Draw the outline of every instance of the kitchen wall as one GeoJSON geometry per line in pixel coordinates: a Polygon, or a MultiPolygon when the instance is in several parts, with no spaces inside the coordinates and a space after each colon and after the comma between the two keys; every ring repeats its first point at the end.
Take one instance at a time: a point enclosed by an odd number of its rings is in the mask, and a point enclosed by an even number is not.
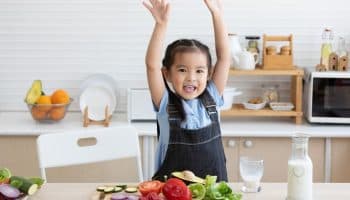
{"type": "MultiPolygon", "coordinates": [[[[147,10],[142,6],[141,1],[129,0],[125,1],[119,0],[0,0],[0,111],[18,111],[27,110],[23,100],[27,90],[34,79],[42,79],[45,92],[49,93],[58,88],[64,88],[68,90],[75,100],[70,110],[79,110],[78,105],[79,86],[86,77],[94,73],[107,73],[113,76],[117,82],[118,91],[118,111],[126,111],[126,94],[127,88],[143,87],[147,85],[145,73],[144,58],[147,45],[153,26],[153,19],[147,10]]],[[[349,24],[350,14],[348,1],[344,0],[302,0],[284,1],[276,0],[254,1],[223,0],[224,6],[225,18],[229,32],[235,32],[242,36],[248,34],[294,34],[295,63],[302,67],[309,67],[314,66],[319,62],[320,46],[322,29],[326,26],[334,29],[336,35],[343,35],[349,40],[350,28],[349,24]]],[[[166,43],[181,37],[197,38],[209,45],[214,54],[214,49],[212,25],[210,16],[202,0],[173,0],[169,26],[166,43]]],[[[279,83],[283,100],[288,98],[289,79],[284,77],[250,77],[238,78],[230,79],[229,85],[237,87],[246,93],[240,100],[259,92],[262,82],[279,83]]]]}

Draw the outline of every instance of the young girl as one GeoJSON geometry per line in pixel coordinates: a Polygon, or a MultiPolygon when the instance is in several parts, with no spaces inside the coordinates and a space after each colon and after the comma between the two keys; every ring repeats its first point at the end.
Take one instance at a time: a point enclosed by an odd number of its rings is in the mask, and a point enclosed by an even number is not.
{"type": "Polygon", "coordinates": [[[156,172],[152,179],[163,180],[164,176],[168,176],[175,171],[190,170],[196,175],[203,178],[207,175],[216,175],[219,180],[227,180],[226,160],[221,139],[221,134],[216,107],[223,104],[222,94],[227,81],[230,62],[230,58],[228,37],[223,20],[221,4],[220,0],[204,0],[212,16],[215,35],[215,41],[217,60],[212,70],[212,63],[209,48],[197,40],[191,39],[176,40],[168,46],[161,64],[161,50],[168,22],[170,6],[165,0],[151,0],[142,3],[150,11],[155,20],[155,24],[146,55],[147,75],[151,97],[157,113],[159,141],[156,154],[156,172]]]}

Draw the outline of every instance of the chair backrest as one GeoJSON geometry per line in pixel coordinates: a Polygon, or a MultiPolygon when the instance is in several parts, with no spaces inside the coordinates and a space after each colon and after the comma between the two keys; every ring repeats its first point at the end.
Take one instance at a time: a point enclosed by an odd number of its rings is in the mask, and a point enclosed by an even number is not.
{"type": "Polygon", "coordinates": [[[51,133],[40,135],[37,140],[37,145],[40,169],[42,178],[46,180],[46,175],[45,168],[60,167],[106,161],[131,157],[136,157],[137,163],[138,177],[139,181],[143,181],[139,141],[137,130],[131,126],[119,126],[117,127],[90,129],[85,129],[74,131],[68,131],[56,133],[51,133]],[[92,138],[96,140],[96,144],[88,146],[83,146],[79,145],[81,140],[87,139],[88,138],[92,138]]]}

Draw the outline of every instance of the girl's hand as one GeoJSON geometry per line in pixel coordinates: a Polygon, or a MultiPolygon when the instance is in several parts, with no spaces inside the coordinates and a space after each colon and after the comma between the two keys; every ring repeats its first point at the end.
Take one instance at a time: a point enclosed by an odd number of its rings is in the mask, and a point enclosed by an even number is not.
{"type": "Polygon", "coordinates": [[[144,1],[143,0],[143,5],[150,11],[156,22],[156,23],[163,24],[167,23],[169,15],[170,5],[166,0],[149,0],[148,4],[144,1]]]}
{"type": "Polygon", "coordinates": [[[222,10],[222,4],[221,0],[204,0],[204,1],[206,5],[212,14],[213,13],[220,13],[222,10]]]}

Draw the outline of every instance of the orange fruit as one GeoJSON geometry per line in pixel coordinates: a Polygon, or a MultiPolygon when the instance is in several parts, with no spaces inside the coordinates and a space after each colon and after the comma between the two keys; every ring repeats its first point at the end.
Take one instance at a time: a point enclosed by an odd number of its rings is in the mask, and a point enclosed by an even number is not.
{"type": "Polygon", "coordinates": [[[38,100],[37,99],[36,104],[39,104],[36,106],[39,110],[44,111],[49,111],[51,108],[51,98],[52,97],[43,95],[41,96],[40,96],[38,100]]]}
{"type": "Polygon", "coordinates": [[[59,89],[55,91],[54,92],[51,96],[51,102],[54,104],[65,104],[69,103],[70,99],[70,97],[68,93],[67,91],[66,93],[66,91],[62,89],[59,89]]]}
{"type": "Polygon", "coordinates": [[[46,118],[47,111],[46,113],[46,111],[42,111],[39,107],[35,106],[33,106],[31,110],[32,117],[37,120],[42,120],[46,118]]]}
{"type": "Polygon", "coordinates": [[[51,119],[57,121],[63,119],[65,115],[65,107],[63,106],[59,106],[61,107],[56,107],[52,108],[49,112],[49,115],[51,119]]]}

